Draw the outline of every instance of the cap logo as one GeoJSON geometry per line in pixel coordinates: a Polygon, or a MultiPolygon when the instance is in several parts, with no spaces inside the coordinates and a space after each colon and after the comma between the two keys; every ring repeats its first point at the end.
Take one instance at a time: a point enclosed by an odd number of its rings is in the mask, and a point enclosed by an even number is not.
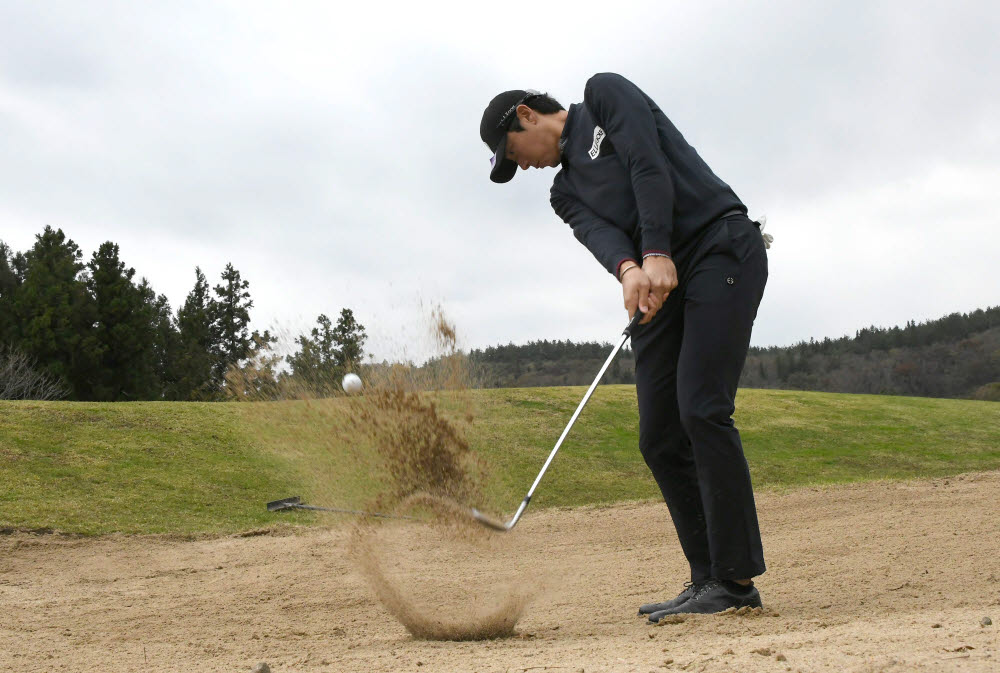
{"type": "Polygon", "coordinates": [[[605,132],[600,126],[595,126],[592,146],[588,153],[591,159],[594,160],[599,156],[601,144],[606,136],[605,132]]]}
{"type": "Polygon", "coordinates": [[[497,124],[497,128],[503,127],[506,123],[508,119],[516,110],[518,106],[526,102],[529,99],[541,95],[537,90],[527,89],[525,92],[525,96],[507,110],[501,117],[497,124]]]}

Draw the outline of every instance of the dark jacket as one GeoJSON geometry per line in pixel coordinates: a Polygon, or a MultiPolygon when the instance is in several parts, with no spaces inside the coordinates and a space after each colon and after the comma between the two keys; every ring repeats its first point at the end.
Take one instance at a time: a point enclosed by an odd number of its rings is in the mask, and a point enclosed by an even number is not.
{"type": "Polygon", "coordinates": [[[728,185],[717,177],[659,108],[647,95],[623,76],[603,72],[588,79],[582,104],[571,104],[560,143],[562,147],[562,167],[553,180],[550,199],[552,207],[608,271],[617,277],[619,266],[628,259],[637,261],[650,252],[671,255],[680,266],[697,246],[697,241],[721,215],[736,210],[746,213],[746,208],[728,185]]]}

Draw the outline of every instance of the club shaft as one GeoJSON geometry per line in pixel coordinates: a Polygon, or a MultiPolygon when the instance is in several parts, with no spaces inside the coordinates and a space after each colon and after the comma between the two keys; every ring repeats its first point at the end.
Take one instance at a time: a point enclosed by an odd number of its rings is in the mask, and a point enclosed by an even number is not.
{"type": "Polygon", "coordinates": [[[608,368],[624,344],[629,339],[629,335],[626,331],[621,337],[617,345],[607,358],[599,372],[587,391],[546,460],[524,499],[521,503],[511,521],[506,524],[507,528],[512,528],[528,505],[535,490],[569,432],[608,368]]]}
{"type": "Polygon", "coordinates": [[[601,368],[545,462],[525,497],[512,518],[504,523],[491,518],[474,508],[471,511],[472,516],[485,526],[501,532],[509,531],[513,528],[529,504],[535,490],[579,415],[588,401],[608,368],[622,347],[645,316],[641,310],[636,310],[617,344],[601,368]]]}

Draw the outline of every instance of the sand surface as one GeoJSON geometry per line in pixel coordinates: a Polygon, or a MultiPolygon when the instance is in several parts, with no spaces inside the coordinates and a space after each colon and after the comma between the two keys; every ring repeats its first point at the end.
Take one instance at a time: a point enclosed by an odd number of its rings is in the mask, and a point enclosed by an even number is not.
{"type": "Polygon", "coordinates": [[[0,671],[250,671],[257,662],[268,662],[272,671],[594,671],[1000,671],[1000,471],[939,480],[802,490],[786,494],[757,495],[769,573],[757,580],[766,608],[760,615],[703,616],[654,627],[635,615],[638,604],[675,595],[685,577],[685,565],[662,503],[529,512],[516,529],[486,553],[439,546],[407,551],[404,533],[385,562],[444,614],[459,613],[469,601],[488,603],[500,579],[519,581],[536,593],[510,638],[476,642],[417,641],[384,609],[346,552],[351,528],[331,518],[336,527],[188,541],[157,537],[107,537],[91,539],[22,534],[0,536],[0,671]]]}

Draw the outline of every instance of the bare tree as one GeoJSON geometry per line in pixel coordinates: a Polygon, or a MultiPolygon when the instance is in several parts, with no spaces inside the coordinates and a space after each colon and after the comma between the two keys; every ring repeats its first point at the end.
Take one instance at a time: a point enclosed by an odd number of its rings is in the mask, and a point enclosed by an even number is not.
{"type": "Polygon", "coordinates": [[[13,347],[0,345],[0,399],[5,400],[21,399],[40,400],[54,400],[66,397],[68,389],[62,382],[43,372],[38,371],[33,359],[13,347]]]}

